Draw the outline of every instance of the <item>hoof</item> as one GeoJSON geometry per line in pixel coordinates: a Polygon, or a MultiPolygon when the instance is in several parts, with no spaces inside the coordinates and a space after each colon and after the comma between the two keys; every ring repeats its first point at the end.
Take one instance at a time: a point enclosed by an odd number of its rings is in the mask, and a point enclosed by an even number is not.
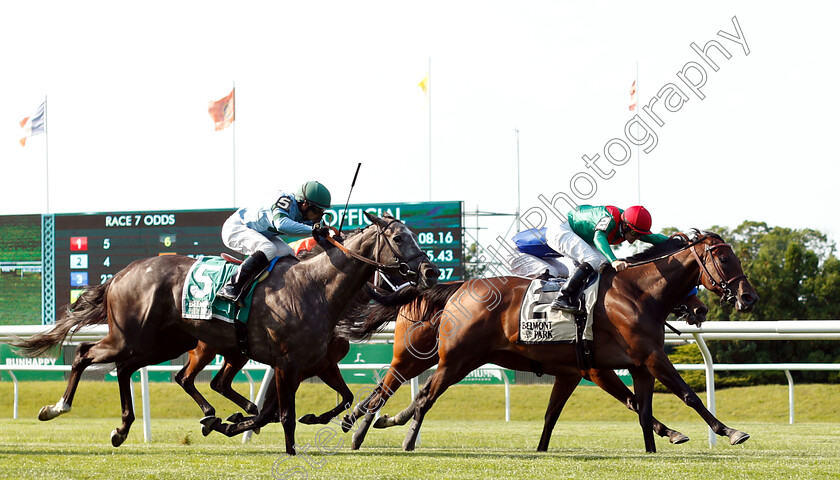
{"type": "Polygon", "coordinates": [[[206,416],[199,420],[202,425],[201,431],[203,436],[207,436],[213,431],[217,429],[221,426],[222,422],[218,417],[210,416],[206,416]]]}
{"type": "Polygon", "coordinates": [[[52,419],[57,416],[53,413],[52,406],[45,406],[40,409],[38,417],[39,421],[47,421],[52,419]]]}
{"type": "Polygon", "coordinates": [[[729,438],[730,442],[730,445],[737,445],[743,443],[749,439],[750,435],[744,432],[740,431],[736,431],[731,434],[729,438]]]}
{"type": "Polygon", "coordinates": [[[341,426],[343,433],[347,433],[352,427],[355,423],[356,418],[353,416],[348,414],[344,416],[341,422],[341,426]]]}
{"type": "Polygon", "coordinates": [[[244,418],[244,416],[239,412],[235,412],[226,418],[225,421],[231,423],[237,423],[241,422],[244,418]]]}
{"type": "Polygon", "coordinates": [[[669,438],[670,442],[673,444],[680,444],[688,442],[690,439],[689,437],[681,433],[677,433],[669,438]]]}
{"type": "Polygon", "coordinates": [[[386,415],[382,415],[372,424],[373,428],[382,429],[389,427],[388,421],[390,420],[390,417],[386,415]]]}
{"type": "Polygon", "coordinates": [[[121,435],[123,434],[118,433],[117,429],[114,429],[111,434],[110,439],[113,447],[118,447],[124,442],[127,437],[126,435],[121,435]]]}
{"type": "Polygon", "coordinates": [[[413,442],[409,443],[405,442],[403,444],[403,450],[408,452],[409,451],[413,451],[415,450],[415,446],[413,442]]]}
{"type": "Polygon", "coordinates": [[[258,427],[251,430],[254,434],[259,434],[260,432],[260,427],[258,427]]]}
{"type": "Polygon", "coordinates": [[[298,421],[301,423],[309,425],[318,424],[320,424],[317,417],[313,414],[309,413],[311,414],[306,414],[301,417],[298,421]]]}

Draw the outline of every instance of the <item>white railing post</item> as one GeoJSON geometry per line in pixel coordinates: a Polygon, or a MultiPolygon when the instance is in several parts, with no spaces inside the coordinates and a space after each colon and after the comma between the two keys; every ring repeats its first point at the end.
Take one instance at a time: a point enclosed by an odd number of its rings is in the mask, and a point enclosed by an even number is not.
{"type": "MultiPolygon", "coordinates": [[[[704,359],[706,377],[707,399],[707,409],[715,416],[715,396],[714,373],[714,363],[710,352],[702,337],[702,333],[692,333],[704,359]]],[[[710,448],[716,444],[716,434],[709,426],[708,431],[710,448]]]]}
{"type": "Polygon", "coordinates": [[[14,397],[13,404],[13,419],[18,419],[19,395],[19,386],[18,381],[16,377],[12,371],[8,371],[10,375],[13,380],[14,397]]]}
{"type": "MultiPolygon", "coordinates": [[[[261,412],[267,390],[274,380],[274,368],[267,366],[256,398],[254,402],[258,407],[261,412]]],[[[247,443],[253,434],[253,430],[249,430],[243,433],[242,444],[247,443]]]]}
{"type": "Polygon", "coordinates": [[[140,369],[141,385],[141,394],[143,410],[143,422],[144,442],[149,444],[152,440],[151,433],[151,422],[150,399],[148,369],[144,367],[140,369]]]}
{"type": "Polygon", "coordinates": [[[794,384],[793,379],[790,373],[790,370],[785,370],[785,374],[787,378],[789,387],[789,424],[794,425],[794,384]]]}

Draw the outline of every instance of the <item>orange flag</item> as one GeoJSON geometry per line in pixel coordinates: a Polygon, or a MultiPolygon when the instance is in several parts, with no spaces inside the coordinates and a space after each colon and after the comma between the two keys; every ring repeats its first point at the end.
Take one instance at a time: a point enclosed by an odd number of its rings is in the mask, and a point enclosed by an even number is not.
{"type": "Polygon", "coordinates": [[[636,94],[636,81],[634,80],[631,87],[630,92],[631,102],[629,106],[629,110],[631,111],[635,111],[637,105],[636,94]]]}
{"type": "Polygon", "coordinates": [[[234,105],[235,93],[235,88],[229,95],[217,101],[211,101],[209,104],[209,113],[215,125],[215,130],[218,131],[228,127],[235,121],[235,109],[234,105]]]}

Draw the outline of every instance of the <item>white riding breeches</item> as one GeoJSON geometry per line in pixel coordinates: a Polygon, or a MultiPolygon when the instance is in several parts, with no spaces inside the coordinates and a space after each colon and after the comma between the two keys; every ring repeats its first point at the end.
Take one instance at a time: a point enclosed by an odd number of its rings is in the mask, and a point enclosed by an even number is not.
{"type": "Polygon", "coordinates": [[[577,235],[571,228],[568,222],[551,222],[546,229],[546,238],[548,246],[563,255],[571,258],[580,263],[588,263],[595,270],[600,271],[609,263],[607,258],[577,235]]]}
{"type": "Polygon", "coordinates": [[[249,228],[244,224],[238,216],[231,216],[223,225],[221,233],[224,244],[229,248],[237,252],[247,255],[251,255],[258,251],[262,251],[269,261],[276,257],[294,256],[294,252],[278,235],[270,238],[263,235],[257,231],[249,228]]]}

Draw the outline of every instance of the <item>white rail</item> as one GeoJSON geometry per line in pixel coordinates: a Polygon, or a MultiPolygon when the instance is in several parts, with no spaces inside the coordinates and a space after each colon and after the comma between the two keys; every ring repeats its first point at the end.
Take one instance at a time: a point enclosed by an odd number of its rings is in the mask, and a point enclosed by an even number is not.
{"type": "MultiPolygon", "coordinates": [[[[704,370],[706,375],[707,393],[707,409],[715,414],[715,395],[714,372],[718,370],[781,370],[785,372],[789,387],[789,423],[794,424],[794,384],[789,371],[811,370],[816,371],[840,370],[840,363],[822,364],[799,363],[761,364],[715,364],[706,345],[705,340],[840,340],[840,320],[808,320],[796,321],[708,322],[699,327],[680,322],[671,323],[682,335],[666,330],[665,341],[686,340],[696,342],[704,358],[704,365],[679,364],[674,366],[679,370],[704,370]]],[[[151,441],[151,424],[147,371],[176,371],[183,367],[176,365],[155,365],[141,369],[141,392],[144,409],[144,437],[147,443],[151,441]]],[[[17,419],[19,390],[14,371],[70,371],[69,365],[0,365],[0,371],[8,371],[14,380],[15,402],[12,416],[17,419]]],[[[0,326],[0,341],[7,342],[17,337],[23,338],[49,330],[52,326],[29,325],[25,326],[0,326]]],[[[250,363],[243,368],[250,381],[251,397],[254,402],[253,383],[247,370],[263,370],[265,374],[255,401],[260,407],[271,378],[271,371],[265,365],[250,363]]],[[[107,325],[80,328],[73,336],[72,343],[83,341],[97,341],[107,334],[107,325]]],[[[343,369],[370,369],[376,371],[388,368],[388,364],[368,364],[362,365],[346,364],[339,367],[343,369]]],[[[375,342],[393,341],[393,324],[374,337],[375,342]]],[[[502,374],[505,384],[506,408],[506,421],[510,420],[510,398],[507,377],[502,374]]],[[[715,445],[717,436],[709,428],[709,445],[715,445]]],[[[489,364],[479,368],[504,370],[497,366],[489,364]]],[[[219,365],[209,365],[205,370],[219,370],[219,365]]],[[[412,395],[416,394],[416,381],[412,386],[412,395]]],[[[247,441],[247,434],[242,441],[247,441]]]]}

